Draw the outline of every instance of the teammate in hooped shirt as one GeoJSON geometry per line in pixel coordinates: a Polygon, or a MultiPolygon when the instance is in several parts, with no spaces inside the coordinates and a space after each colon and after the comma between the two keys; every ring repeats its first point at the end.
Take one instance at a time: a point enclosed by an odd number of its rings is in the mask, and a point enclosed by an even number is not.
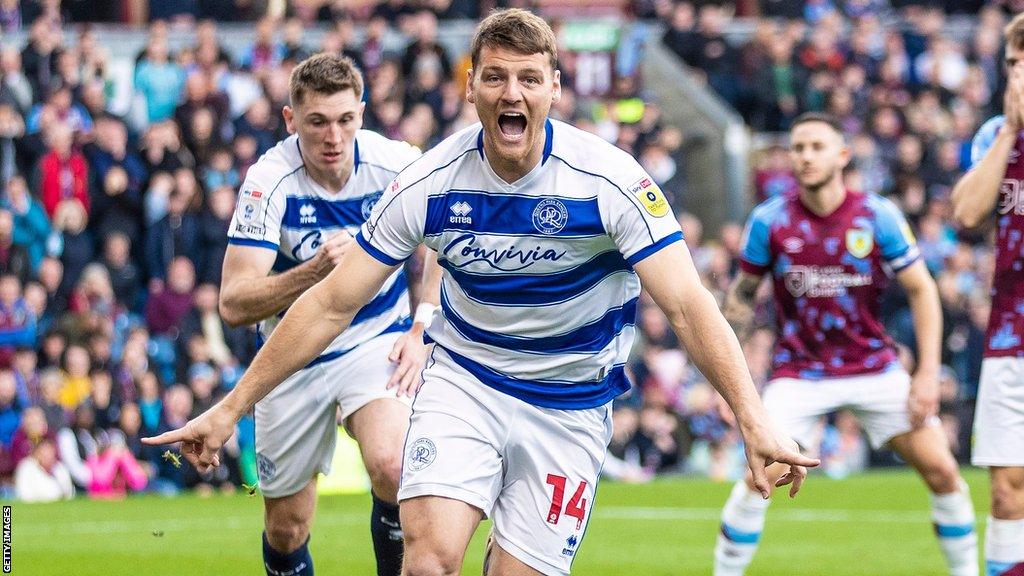
{"type": "MultiPolygon", "coordinates": [[[[821,416],[842,408],[850,408],[858,417],[875,449],[887,444],[916,469],[930,489],[935,530],[952,576],[978,575],[974,514],[968,492],[937,420],[941,325],[941,310],[936,286],[925,266],[906,221],[895,205],[879,196],[845,190],[841,173],[850,157],[838,122],[830,116],[810,113],[797,118],[791,131],[790,154],[799,192],[773,198],[755,207],[745,229],[740,273],[727,296],[725,314],[741,334],[750,326],[755,294],[764,275],[771,275],[778,332],[772,372],[762,400],[777,425],[805,449],[814,449],[814,428],[821,416]],[[891,274],[908,293],[917,339],[917,365],[912,378],[898,363],[896,350],[879,317],[880,298],[891,274]]],[[[749,480],[737,482],[723,510],[721,529],[715,551],[715,576],[741,575],[755,554],[769,502],[761,498],[749,480]]],[[[770,480],[784,472],[769,468],[770,480]]]]}
{"type": "Polygon", "coordinates": [[[1024,241],[1024,162],[1021,158],[1024,148],[1021,131],[1024,126],[1024,14],[1020,14],[1008,24],[1005,31],[1005,60],[1008,76],[1004,100],[1004,114],[990,119],[978,131],[972,146],[972,167],[955,186],[952,195],[954,217],[967,227],[974,227],[994,219],[997,227],[995,245],[996,259],[992,288],[992,301],[976,407],[972,464],[989,467],[991,486],[991,513],[986,526],[985,553],[987,576],[1024,576],[1024,241]]]}

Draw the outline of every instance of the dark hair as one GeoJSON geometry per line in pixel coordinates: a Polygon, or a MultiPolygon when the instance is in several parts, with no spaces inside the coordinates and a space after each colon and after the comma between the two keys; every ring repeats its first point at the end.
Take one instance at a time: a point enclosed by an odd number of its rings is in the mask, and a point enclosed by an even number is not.
{"type": "Polygon", "coordinates": [[[358,101],[362,99],[364,84],[362,75],[352,60],[349,58],[327,53],[319,53],[303,61],[293,69],[290,78],[290,98],[292,106],[300,105],[307,93],[312,92],[329,95],[346,90],[352,90],[358,101]]]}
{"type": "Polygon", "coordinates": [[[826,124],[842,137],[844,137],[844,130],[838,118],[831,114],[819,112],[807,112],[798,116],[792,123],[791,130],[802,124],[816,122],[826,124]]]}
{"type": "Polygon", "coordinates": [[[513,8],[493,12],[480,23],[471,43],[471,59],[474,70],[478,65],[480,52],[484,46],[504,48],[518,53],[530,55],[539,53],[547,55],[552,69],[557,69],[557,45],[554,33],[546,21],[533,13],[522,9],[513,8]]]}

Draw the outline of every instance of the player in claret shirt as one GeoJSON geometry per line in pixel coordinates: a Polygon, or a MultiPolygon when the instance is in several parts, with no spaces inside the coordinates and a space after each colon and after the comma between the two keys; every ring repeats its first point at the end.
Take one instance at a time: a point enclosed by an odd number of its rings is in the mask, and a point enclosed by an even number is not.
{"type": "Polygon", "coordinates": [[[973,142],[972,155],[973,166],[954,188],[952,195],[954,217],[966,226],[973,227],[995,218],[997,228],[995,244],[996,259],[992,288],[992,301],[976,408],[972,464],[989,467],[991,483],[991,515],[987,523],[985,553],[988,576],[1024,576],[1024,340],[1024,245],[1021,241],[1024,230],[1024,163],[1021,158],[1024,148],[1020,133],[1024,125],[1024,13],[1010,21],[1005,31],[1005,60],[1008,76],[1004,100],[1004,114],[991,119],[981,127],[973,142]]]}
{"type": "MultiPolygon", "coordinates": [[[[952,576],[978,575],[974,514],[969,495],[938,422],[941,310],[938,294],[903,215],[890,201],[875,195],[845,190],[841,174],[850,156],[837,120],[823,114],[805,114],[796,120],[791,132],[790,156],[799,186],[797,193],[775,197],[754,208],[744,234],[741,271],[727,297],[725,315],[741,334],[748,328],[757,288],[765,274],[772,279],[777,328],[772,376],[765,389],[763,401],[775,423],[805,449],[814,449],[814,428],[822,416],[845,407],[856,413],[874,448],[888,445],[919,472],[931,492],[933,522],[952,576]],[[899,364],[896,350],[879,317],[880,298],[892,274],[909,296],[917,339],[917,363],[912,378],[899,364]]],[[[769,502],[761,498],[749,478],[736,484],[723,510],[721,531],[715,551],[715,576],[742,575],[756,551],[769,502]]],[[[769,479],[780,478],[784,471],[769,469],[769,479]]]]}

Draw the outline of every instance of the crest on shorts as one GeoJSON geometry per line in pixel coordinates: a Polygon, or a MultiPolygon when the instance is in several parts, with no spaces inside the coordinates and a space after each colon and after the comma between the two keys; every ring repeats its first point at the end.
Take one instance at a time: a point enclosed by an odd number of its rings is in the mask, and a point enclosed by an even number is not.
{"type": "Polygon", "coordinates": [[[407,456],[409,468],[414,471],[419,471],[429,466],[435,460],[437,451],[435,445],[430,439],[424,438],[419,438],[410,446],[407,456]]]}
{"type": "Polygon", "coordinates": [[[548,235],[554,234],[560,231],[565,227],[568,217],[568,213],[564,204],[558,200],[549,198],[540,201],[537,205],[532,214],[532,220],[536,229],[542,233],[548,235]]]}
{"type": "Polygon", "coordinates": [[[259,479],[261,484],[270,481],[276,473],[276,466],[272,460],[262,454],[258,453],[256,456],[257,470],[259,479]]]}
{"type": "Polygon", "coordinates": [[[872,232],[867,230],[857,229],[849,229],[846,233],[846,246],[849,253],[857,258],[864,258],[870,254],[874,246],[872,232]]]}

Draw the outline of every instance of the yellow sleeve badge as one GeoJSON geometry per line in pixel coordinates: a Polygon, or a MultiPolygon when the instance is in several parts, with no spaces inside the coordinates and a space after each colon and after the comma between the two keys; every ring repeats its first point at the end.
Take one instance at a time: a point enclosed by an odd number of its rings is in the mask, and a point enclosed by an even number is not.
{"type": "Polygon", "coordinates": [[[648,213],[655,217],[662,217],[669,213],[670,209],[669,204],[662,191],[649,177],[645,177],[632,185],[628,187],[629,192],[635,195],[648,213]]]}

